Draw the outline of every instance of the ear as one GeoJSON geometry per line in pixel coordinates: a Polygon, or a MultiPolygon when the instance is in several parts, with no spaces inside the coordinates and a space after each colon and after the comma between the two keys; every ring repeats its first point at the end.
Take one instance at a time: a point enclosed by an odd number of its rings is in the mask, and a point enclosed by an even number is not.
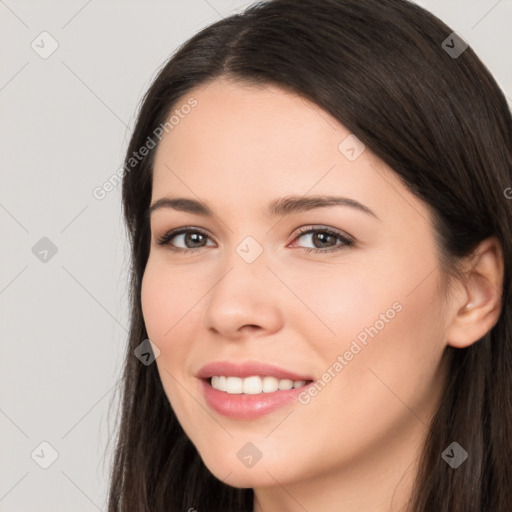
{"type": "Polygon", "coordinates": [[[453,304],[454,312],[447,333],[447,344],[456,348],[465,348],[476,342],[492,329],[497,322],[501,312],[501,300],[503,281],[504,264],[502,249],[498,239],[493,236],[481,242],[467,261],[468,270],[466,270],[462,284],[461,291],[453,296],[453,304]]]}

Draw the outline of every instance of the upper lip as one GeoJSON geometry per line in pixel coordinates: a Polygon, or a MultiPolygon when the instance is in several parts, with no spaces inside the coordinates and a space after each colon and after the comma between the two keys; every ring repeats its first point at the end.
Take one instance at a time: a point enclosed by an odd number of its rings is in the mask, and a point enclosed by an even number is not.
{"type": "Polygon", "coordinates": [[[243,378],[253,376],[271,376],[278,379],[303,380],[314,380],[309,376],[301,375],[295,372],[272,365],[267,364],[262,362],[252,361],[241,363],[237,363],[229,361],[218,361],[209,363],[202,367],[197,374],[197,378],[207,379],[213,376],[233,376],[243,378]]]}

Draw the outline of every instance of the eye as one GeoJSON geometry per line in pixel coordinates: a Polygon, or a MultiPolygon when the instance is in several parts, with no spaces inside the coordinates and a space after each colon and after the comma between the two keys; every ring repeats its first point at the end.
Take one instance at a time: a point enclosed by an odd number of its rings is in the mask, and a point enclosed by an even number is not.
{"type": "Polygon", "coordinates": [[[307,241],[309,247],[302,246],[308,254],[310,252],[329,252],[343,249],[354,245],[355,241],[350,237],[343,233],[328,227],[317,227],[315,228],[310,226],[301,229],[293,242],[303,238],[307,241]]]}
{"type": "MultiPolygon", "coordinates": [[[[292,247],[296,246],[295,242],[303,237],[310,246],[308,247],[301,246],[307,253],[312,252],[329,252],[343,249],[354,245],[355,241],[350,237],[343,233],[328,227],[314,227],[308,226],[300,230],[298,235],[294,238],[292,247]]],[[[171,251],[182,253],[192,252],[207,246],[216,246],[212,243],[208,244],[209,236],[207,233],[198,228],[187,227],[173,230],[166,233],[157,240],[157,244],[164,246],[168,246],[171,251]]]]}
{"type": "Polygon", "coordinates": [[[158,244],[164,246],[169,246],[170,250],[183,253],[190,252],[201,248],[207,246],[206,243],[209,237],[205,232],[196,228],[177,228],[179,229],[172,230],[166,233],[156,241],[158,244]],[[174,244],[179,244],[183,247],[178,247],[174,244]]]}

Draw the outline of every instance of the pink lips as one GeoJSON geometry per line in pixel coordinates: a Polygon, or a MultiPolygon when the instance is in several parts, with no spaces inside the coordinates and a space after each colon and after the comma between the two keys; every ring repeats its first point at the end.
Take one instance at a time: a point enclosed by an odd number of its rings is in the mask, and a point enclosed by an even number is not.
{"type": "Polygon", "coordinates": [[[257,375],[262,376],[271,376],[280,379],[303,380],[312,380],[312,377],[303,375],[271,365],[265,363],[253,362],[240,363],[238,364],[226,361],[218,361],[206,365],[201,368],[197,375],[198,378],[207,379],[213,376],[233,376],[243,378],[257,375]]]}
{"type": "Polygon", "coordinates": [[[297,399],[298,395],[305,390],[308,385],[298,388],[254,395],[238,394],[230,394],[226,392],[214,389],[210,384],[210,376],[233,376],[243,378],[251,376],[270,376],[280,379],[284,379],[309,381],[314,380],[309,376],[303,375],[274,366],[263,363],[251,362],[240,364],[224,361],[220,361],[205,365],[196,375],[201,381],[201,385],[207,404],[215,411],[227,417],[249,420],[258,418],[290,403],[297,399]]]}

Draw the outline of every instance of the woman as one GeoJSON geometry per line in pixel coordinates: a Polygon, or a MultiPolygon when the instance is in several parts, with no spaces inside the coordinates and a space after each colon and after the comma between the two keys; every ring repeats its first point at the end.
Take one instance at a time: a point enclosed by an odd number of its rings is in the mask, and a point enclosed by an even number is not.
{"type": "Polygon", "coordinates": [[[465,43],[433,15],[404,0],[305,0],[272,0],[208,26],[182,46],[161,71],[144,98],[125,161],[123,204],[132,246],[132,318],[125,370],[121,421],[112,475],[109,511],[315,511],[506,512],[512,500],[512,430],[511,247],[512,122],[506,101],[489,72],[465,43]]]}

